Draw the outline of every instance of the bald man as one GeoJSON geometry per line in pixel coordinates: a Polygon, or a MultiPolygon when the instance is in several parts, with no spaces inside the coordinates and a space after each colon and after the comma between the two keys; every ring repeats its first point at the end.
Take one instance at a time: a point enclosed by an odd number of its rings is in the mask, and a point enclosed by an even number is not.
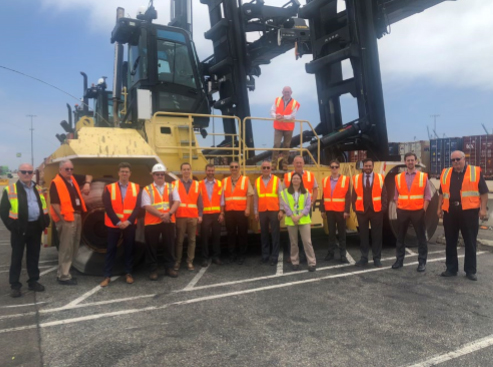
{"type": "Polygon", "coordinates": [[[5,188],[0,205],[0,215],[3,222],[7,228],[11,233],[11,248],[12,248],[10,269],[9,274],[9,280],[11,287],[11,296],[15,298],[21,296],[21,289],[22,285],[19,281],[22,267],[22,261],[25,247],[26,249],[26,261],[28,276],[28,289],[37,292],[41,292],[45,290],[44,286],[37,282],[40,276],[39,265],[39,261],[42,231],[50,224],[46,202],[41,188],[32,181],[34,170],[32,165],[25,163],[20,165],[18,170],[19,180],[15,183],[11,184],[5,188]]]}
{"type": "MultiPolygon", "coordinates": [[[[277,98],[271,108],[271,116],[274,120],[274,149],[280,148],[282,143],[282,148],[290,148],[294,128],[295,124],[296,114],[299,109],[300,105],[298,102],[291,97],[292,93],[291,87],[285,86],[282,91],[282,97],[277,98]]],[[[282,151],[282,157],[281,168],[287,171],[289,151],[287,150],[282,151]]],[[[276,170],[278,167],[279,150],[274,150],[272,154],[272,169],[276,170]]]]}

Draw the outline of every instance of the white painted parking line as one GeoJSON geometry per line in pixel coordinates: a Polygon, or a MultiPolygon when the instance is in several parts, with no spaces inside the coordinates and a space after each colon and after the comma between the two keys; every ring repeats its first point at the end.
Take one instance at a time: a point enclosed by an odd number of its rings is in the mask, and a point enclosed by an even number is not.
{"type": "Polygon", "coordinates": [[[413,251],[408,248],[405,248],[406,253],[410,255],[417,255],[417,253],[413,251]]]}
{"type": "MultiPolygon", "coordinates": [[[[18,331],[22,330],[33,329],[39,326],[41,328],[80,322],[91,320],[130,314],[163,309],[172,306],[176,306],[197,303],[212,300],[237,296],[275,289],[310,283],[318,282],[329,279],[348,277],[355,275],[360,275],[368,273],[392,269],[389,267],[382,267],[360,270],[346,273],[334,274],[318,278],[313,278],[285,283],[226,293],[195,298],[187,300],[173,302],[159,306],[156,306],[105,313],[82,317],[62,320],[14,328],[0,329],[0,334],[18,331]]],[[[445,260],[445,257],[440,258],[430,259],[426,263],[431,263],[445,260]]],[[[418,265],[418,261],[404,264],[404,267],[418,265]]],[[[477,253],[478,256],[487,252],[483,251],[477,253]]],[[[459,255],[458,258],[463,258],[465,255],[459,255]]]]}
{"type": "Polygon", "coordinates": [[[45,263],[59,262],[58,261],[58,259],[54,259],[50,260],[47,260],[39,261],[40,264],[45,263]]]}
{"type": "Polygon", "coordinates": [[[280,251],[278,258],[276,273],[276,276],[282,275],[283,273],[283,251],[280,251]]]}
{"type": "Polygon", "coordinates": [[[346,256],[348,260],[350,265],[354,265],[356,263],[354,259],[350,254],[350,253],[346,251],[346,256]]]}
{"type": "Polygon", "coordinates": [[[40,273],[40,276],[42,276],[51,272],[57,270],[58,266],[53,266],[55,267],[52,267],[40,273]]]}
{"type": "Polygon", "coordinates": [[[48,302],[39,302],[37,303],[21,304],[15,305],[1,306],[0,308],[16,308],[21,307],[34,306],[42,304],[46,304],[48,302]]]}
{"type": "MultiPolygon", "coordinates": [[[[210,288],[221,287],[233,285],[258,281],[270,279],[287,276],[292,276],[305,273],[308,273],[308,270],[302,270],[300,271],[292,272],[265,276],[234,281],[230,281],[226,282],[212,284],[201,286],[197,286],[192,289],[185,289],[173,291],[175,292],[192,291],[210,288]]],[[[317,268],[317,272],[327,270],[347,267],[354,266],[353,264],[339,264],[323,267],[317,268]]],[[[429,255],[434,254],[442,254],[444,253],[443,249],[438,251],[432,251],[428,253],[429,255]]],[[[381,261],[395,260],[395,257],[382,258],[381,261]]]]}
{"type": "Polygon", "coordinates": [[[207,267],[202,267],[199,271],[195,276],[188,284],[183,290],[191,290],[195,286],[205,273],[211,264],[211,260],[209,260],[208,265],[207,267]]]}
{"type": "Polygon", "coordinates": [[[493,334],[486,337],[467,344],[460,348],[454,351],[436,356],[429,359],[425,361],[410,365],[406,365],[406,367],[426,367],[435,366],[442,363],[477,351],[488,347],[493,346],[493,334]]]}
{"type": "MultiPolygon", "coordinates": [[[[71,302],[61,308],[70,308],[76,305],[77,305],[92,295],[96,293],[102,289],[102,287],[98,285],[89,291],[85,293],[71,302]]],[[[119,278],[119,276],[113,276],[115,277],[111,277],[111,282],[112,282],[119,278]]]]}

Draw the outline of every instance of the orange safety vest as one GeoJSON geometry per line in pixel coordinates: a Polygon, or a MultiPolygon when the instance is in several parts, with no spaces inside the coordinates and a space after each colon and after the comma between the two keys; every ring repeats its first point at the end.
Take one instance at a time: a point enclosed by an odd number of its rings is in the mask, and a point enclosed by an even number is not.
{"type": "Polygon", "coordinates": [[[242,211],[246,210],[247,206],[247,197],[249,180],[247,176],[240,176],[237,182],[233,192],[231,192],[231,177],[228,177],[223,180],[223,186],[225,201],[225,211],[242,211]]]}
{"type": "Polygon", "coordinates": [[[200,191],[202,195],[203,205],[204,206],[203,210],[203,214],[215,214],[221,212],[221,204],[222,186],[222,182],[219,180],[215,180],[215,181],[212,193],[212,197],[210,200],[209,198],[205,182],[205,179],[200,182],[200,191]]]}
{"type": "MultiPolygon", "coordinates": [[[[71,197],[65,182],[63,178],[58,174],[53,180],[52,183],[54,183],[59,197],[60,203],[60,211],[62,216],[64,220],[70,222],[74,221],[74,209],[72,203],[71,197]]],[[[81,201],[82,212],[87,212],[86,206],[81,194],[79,186],[75,179],[72,180],[73,185],[81,201]]],[[[55,222],[59,222],[60,219],[55,212],[52,205],[50,205],[50,212],[51,216],[55,222]]]]}
{"type": "MultiPolygon", "coordinates": [[[[302,178],[304,187],[307,189],[311,196],[313,193],[314,180],[314,176],[311,172],[307,171],[304,171],[303,174],[302,178]]],[[[284,184],[285,188],[289,188],[291,182],[291,178],[295,171],[291,171],[293,172],[285,173],[284,178],[284,184]]],[[[318,198],[312,198],[312,200],[316,200],[318,198]]]]}
{"type": "MultiPolygon", "coordinates": [[[[384,181],[384,176],[378,173],[374,173],[373,182],[372,192],[372,196],[373,208],[374,212],[380,212],[382,209],[382,201],[381,194],[383,189],[384,181]]],[[[355,192],[357,196],[355,206],[356,211],[360,212],[364,212],[364,208],[363,193],[364,192],[363,179],[364,174],[359,174],[353,177],[353,185],[355,192]]]]}
{"type": "Polygon", "coordinates": [[[258,212],[273,211],[280,211],[279,202],[278,192],[279,186],[279,181],[278,176],[272,175],[266,188],[261,176],[257,178],[256,183],[256,188],[258,196],[258,212]]]}
{"type": "MultiPolygon", "coordinates": [[[[460,192],[461,198],[461,205],[463,210],[475,209],[480,208],[481,202],[479,190],[479,182],[481,169],[480,167],[468,165],[465,172],[460,192]]],[[[443,170],[440,179],[440,184],[442,189],[443,199],[442,209],[448,212],[450,203],[450,185],[452,172],[453,168],[448,168],[443,170]]]]}
{"type": "MultiPolygon", "coordinates": [[[[284,115],[291,115],[295,109],[299,108],[300,104],[293,98],[284,109],[284,102],[282,97],[278,97],[275,102],[276,110],[276,114],[284,115]]],[[[291,131],[294,130],[295,122],[287,122],[275,120],[274,123],[274,129],[279,130],[291,131]]]]}
{"type": "Polygon", "coordinates": [[[349,177],[342,175],[338,179],[333,194],[331,187],[330,176],[324,178],[323,182],[324,198],[325,211],[344,212],[345,208],[345,198],[349,188],[349,177]]]}
{"type": "Polygon", "coordinates": [[[200,191],[199,190],[199,182],[194,180],[193,179],[188,193],[187,193],[183,184],[180,180],[173,181],[173,188],[177,188],[181,201],[176,213],[176,218],[198,218],[198,208],[197,204],[200,191]]]}
{"type": "Polygon", "coordinates": [[[408,189],[407,184],[405,178],[405,171],[395,176],[396,191],[398,191],[398,195],[397,208],[404,210],[420,210],[424,208],[424,194],[428,178],[427,174],[419,171],[417,171],[410,190],[408,189]]]}
{"type": "MultiPolygon", "coordinates": [[[[171,185],[167,183],[165,183],[162,197],[157,189],[153,183],[145,187],[144,190],[149,196],[151,200],[151,206],[163,213],[169,213],[170,209],[170,200],[169,200],[171,185]]],[[[161,218],[150,213],[146,210],[144,221],[144,226],[150,225],[154,225],[162,223],[161,218]]],[[[172,218],[172,222],[174,222],[174,215],[172,218]]]]}
{"type": "MultiPolygon", "coordinates": [[[[107,190],[110,195],[112,207],[115,213],[122,223],[128,220],[131,215],[137,204],[137,200],[139,191],[140,190],[139,185],[131,182],[128,183],[127,191],[124,199],[122,200],[121,188],[118,182],[107,185],[105,189],[107,190]]],[[[112,221],[109,216],[105,212],[105,226],[112,228],[118,228],[112,221]]],[[[136,224],[137,220],[136,218],[132,224],[136,224]]]]}

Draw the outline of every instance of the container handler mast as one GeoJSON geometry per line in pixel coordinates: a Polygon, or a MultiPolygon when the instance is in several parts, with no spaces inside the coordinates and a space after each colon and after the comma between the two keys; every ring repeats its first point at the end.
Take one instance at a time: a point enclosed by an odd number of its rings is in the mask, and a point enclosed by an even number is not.
{"type": "MultiPolygon", "coordinates": [[[[255,78],[261,76],[261,66],[289,50],[295,49],[297,57],[311,53],[314,59],[305,65],[306,71],[315,75],[321,122],[314,128],[310,127],[293,138],[291,148],[306,156],[309,169],[314,172],[319,182],[330,173],[323,164],[349,150],[366,149],[375,160],[388,160],[388,143],[377,44],[377,39],[383,36],[391,24],[439,3],[444,0],[346,0],[346,10],[337,12],[337,0],[312,0],[302,7],[298,0],[291,0],[282,7],[267,6],[263,0],[256,0],[243,4],[241,0],[200,0],[208,9],[211,27],[203,36],[213,42],[213,55],[199,62],[192,38],[191,0],[171,0],[172,19],[168,26],[152,23],[158,17],[151,0],[148,8],[134,19],[124,17],[124,9],[118,8],[115,26],[110,41],[115,44],[115,63],[112,94],[106,90],[105,80],[88,89],[84,73],[84,106],[75,109],[77,125],[65,124],[70,140],[60,136],[63,145],[50,156],[44,169],[44,180],[48,184],[57,172],[58,162],[64,159],[73,159],[78,171],[97,177],[86,200],[89,209],[83,220],[83,236],[80,250],[74,265],[78,270],[88,273],[101,273],[106,243],[101,196],[105,184],[116,180],[116,166],[122,159],[132,163],[132,180],[142,185],[150,184],[149,170],[155,162],[164,162],[169,171],[168,180],[175,180],[181,163],[190,161],[198,172],[209,160],[225,162],[233,157],[241,161],[244,174],[258,176],[255,163],[269,158],[272,149],[256,155],[247,91],[255,91],[255,78]],[[224,129],[224,140],[216,146],[204,149],[199,148],[195,133],[206,136],[212,107],[220,111],[224,129]],[[340,97],[348,93],[356,99],[359,118],[343,124],[340,97]],[[354,77],[343,79],[341,62],[349,59],[354,77]],[[260,32],[260,37],[253,42],[247,42],[247,32],[260,32]],[[90,98],[96,100],[94,113],[87,108],[90,98]],[[124,47],[128,52],[125,62],[123,55],[124,47]]],[[[394,191],[394,176],[403,165],[398,162],[376,162],[376,170],[387,175],[385,181],[390,197],[394,191]]],[[[388,223],[394,234],[396,229],[395,203],[389,199],[388,223]]],[[[438,221],[430,214],[427,231],[429,238],[433,235],[438,221]]],[[[344,165],[342,174],[355,175],[358,169],[354,163],[344,165]]],[[[313,227],[325,226],[317,209],[313,216],[313,227]]],[[[137,232],[137,242],[143,242],[142,219],[137,232]]],[[[437,198],[435,194],[428,213],[436,213],[437,198]]],[[[357,229],[354,212],[348,222],[348,228],[357,229]]],[[[217,167],[218,178],[228,176],[226,168],[217,167]]],[[[257,230],[257,223],[251,218],[251,229],[257,230]]],[[[54,244],[57,236],[50,235],[54,244]]]]}

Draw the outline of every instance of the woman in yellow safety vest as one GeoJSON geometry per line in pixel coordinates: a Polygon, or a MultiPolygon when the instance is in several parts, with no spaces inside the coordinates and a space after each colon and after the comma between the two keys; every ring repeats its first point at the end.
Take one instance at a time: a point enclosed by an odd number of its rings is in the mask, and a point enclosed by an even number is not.
{"type": "Polygon", "coordinates": [[[292,267],[294,271],[299,270],[298,230],[301,236],[308,263],[308,271],[313,272],[316,268],[316,260],[311,240],[311,220],[309,215],[311,204],[311,198],[309,193],[305,188],[303,184],[302,177],[299,173],[293,173],[290,186],[282,192],[282,198],[284,210],[286,214],[285,221],[289,234],[291,246],[291,257],[292,267]]]}

